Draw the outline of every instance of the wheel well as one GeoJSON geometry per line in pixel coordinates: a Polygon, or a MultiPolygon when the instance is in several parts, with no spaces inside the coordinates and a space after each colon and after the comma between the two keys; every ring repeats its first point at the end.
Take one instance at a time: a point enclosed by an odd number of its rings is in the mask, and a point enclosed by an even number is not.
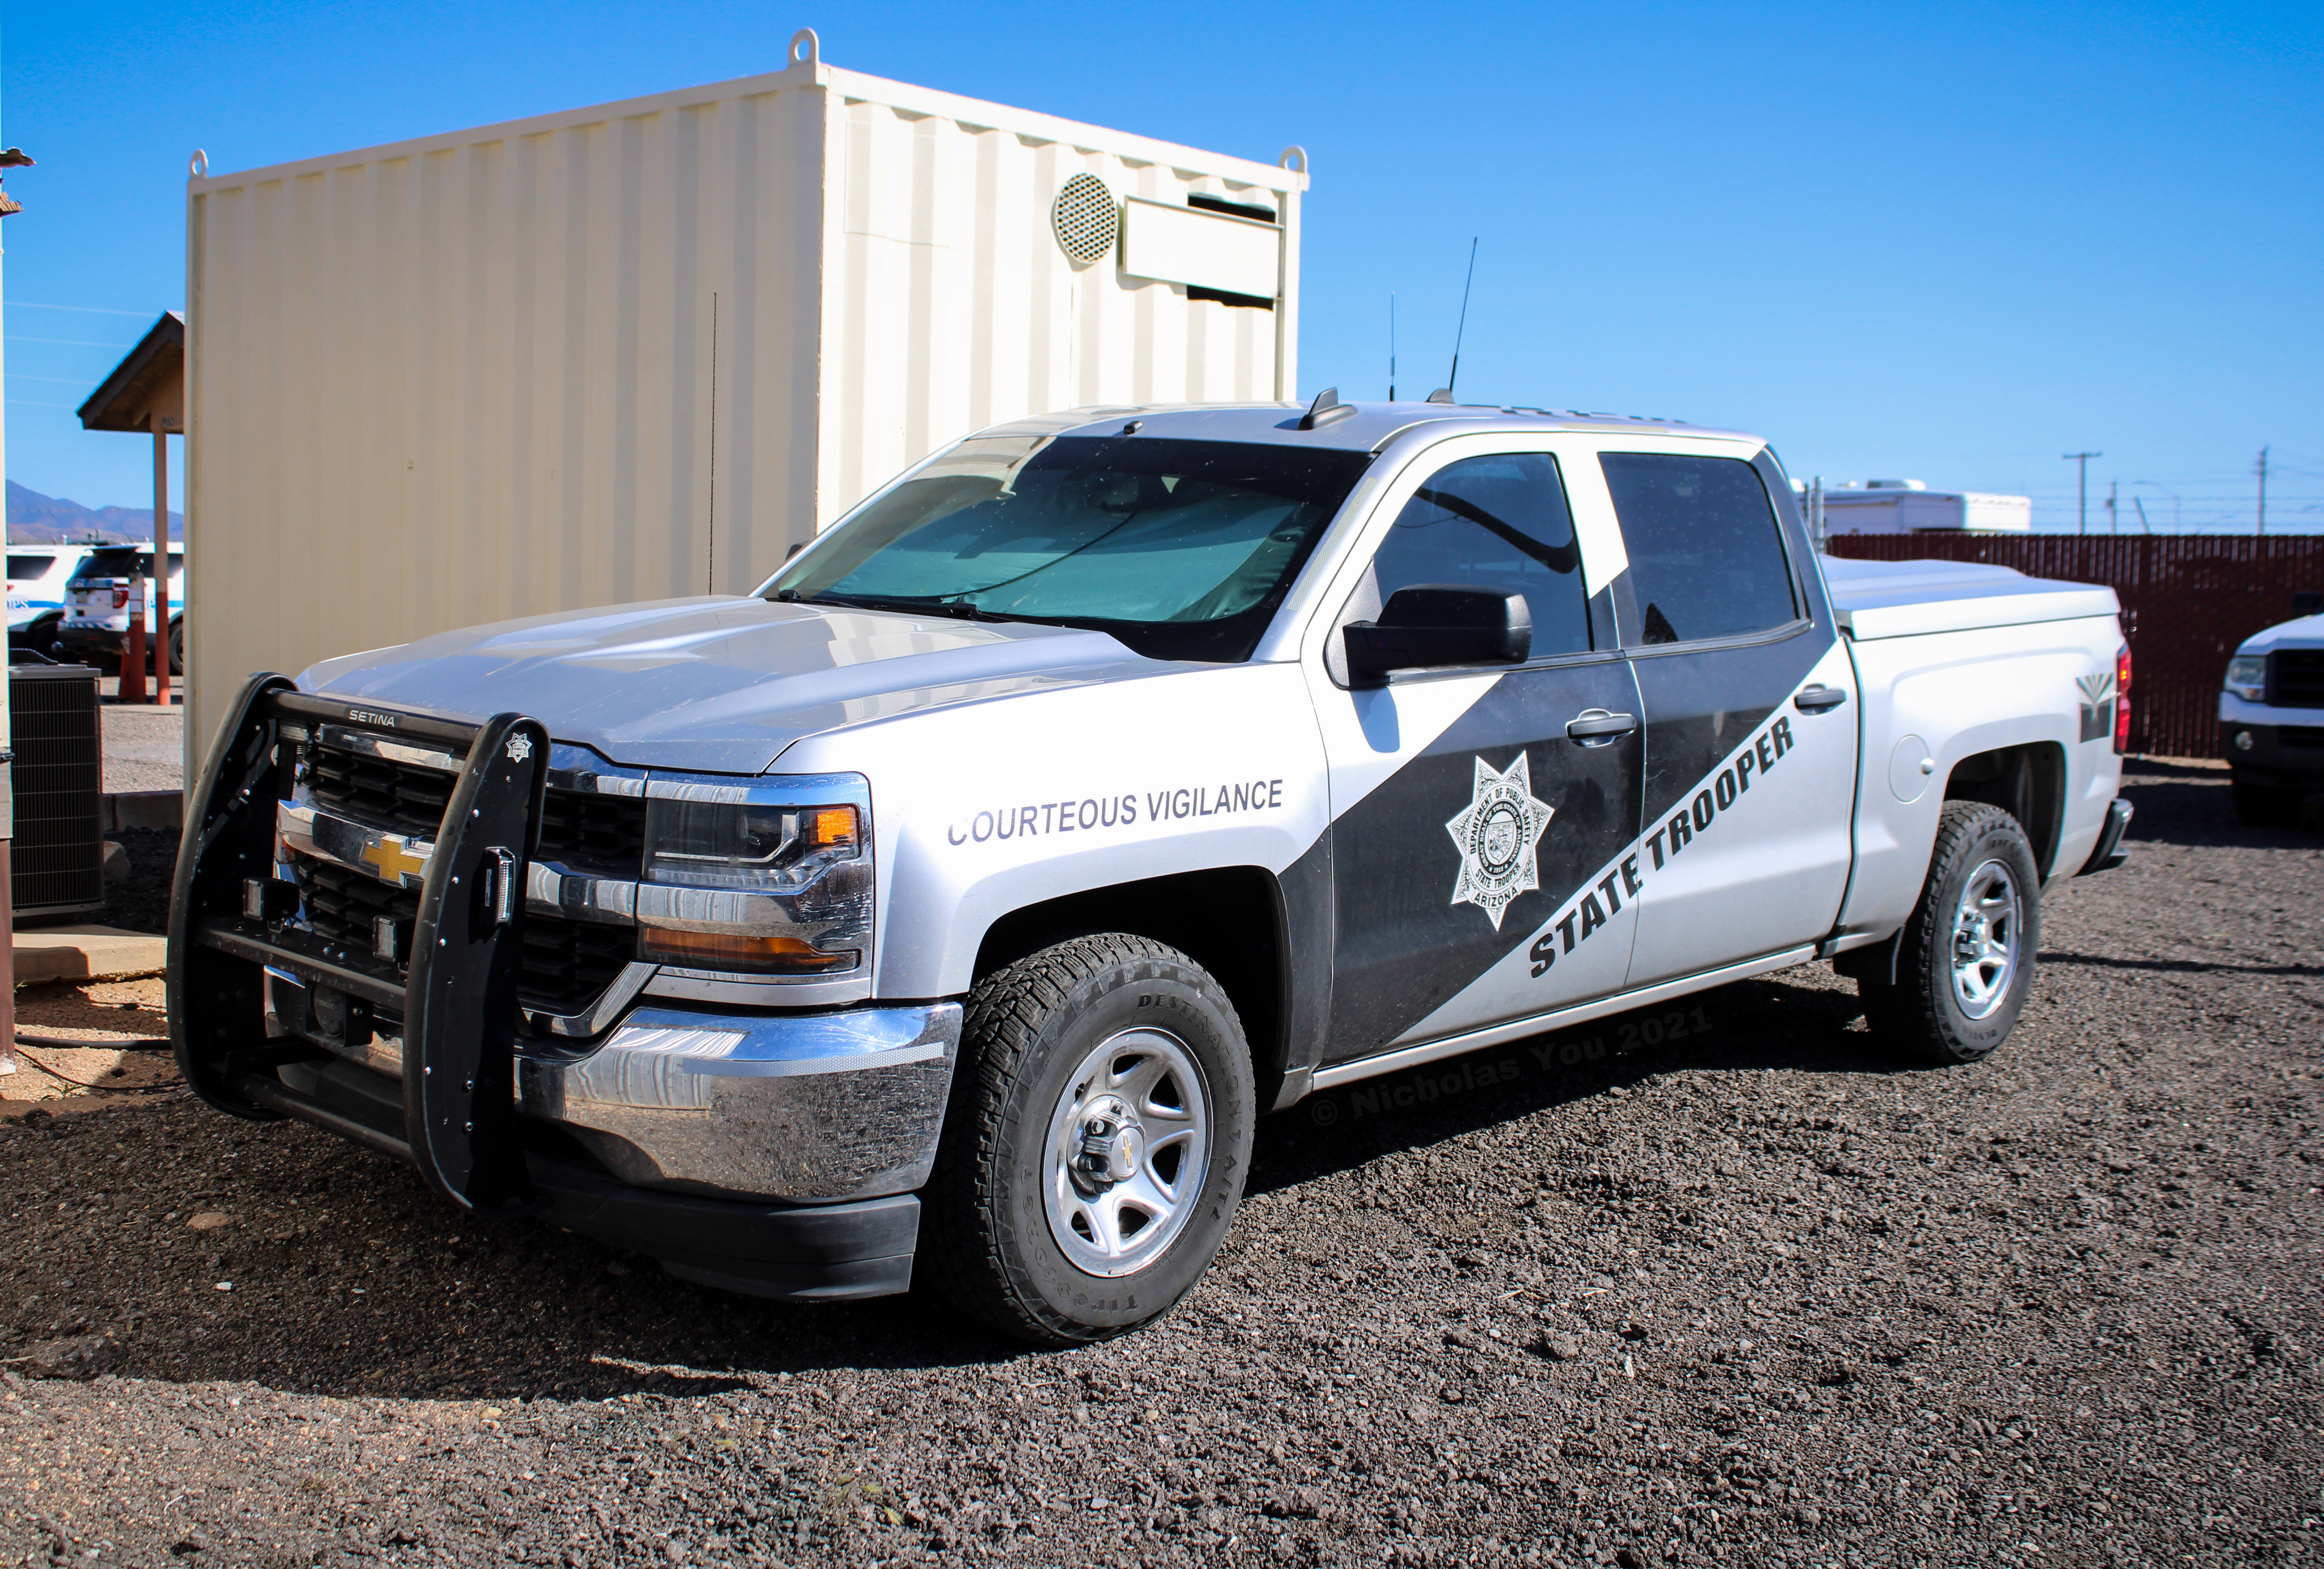
{"type": "Polygon", "coordinates": [[[1240,1019],[1260,1084],[1269,1084],[1284,1060],[1285,985],[1283,902],[1277,880],[1261,867],[1235,867],[1177,874],[1086,891],[1016,910],[991,926],[980,946],[974,972],[979,978],[1056,942],[1098,932],[1120,932],[1146,937],[1176,947],[1208,972],[1223,987],[1240,1019]]]}
{"type": "Polygon", "coordinates": [[[2061,824],[2066,771],[2063,749],[2052,743],[2035,743],[1997,749],[1963,758],[1948,776],[1944,798],[1974,800],[1995,806],[2015,816],[2030,839],[2037,866],[2044,881],[2051,875],[2061,824]]]}

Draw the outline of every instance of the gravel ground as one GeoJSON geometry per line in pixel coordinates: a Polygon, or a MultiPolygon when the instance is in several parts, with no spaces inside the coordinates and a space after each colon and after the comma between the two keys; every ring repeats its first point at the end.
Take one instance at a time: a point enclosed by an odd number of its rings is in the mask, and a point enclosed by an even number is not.
{"type": "MultiPolygon", "coordinates": [[[[107,702],[101,706],[103,789],[111,792],[180,790],[184,788],[183,740],[184,707],[176,702],[167,707],[107,702]]],[[[107,682],[106,689],[109,692],[118,682],[107,682]]]]}
{"type": "Polygon", "coordinates": [[[2319,838],[2236,826],[2219,771],[2141,765],[2136,858],[2052,900],[2034,1001],[2003,1054],[1966,1070],[1900,1067],[1867,1037],[1849,987],[1812,966],[1586,1029],[1324,1097],[1261,1124],[1252,1195],[1212,1278],[1157,1329],[1091,1350],[1039,1354],[967,1331],[918,1299],[816,1309],[729,1298],[538,1225],[466,1223],[388,1161],[299,1126],[233,1123],[170,1092],[88,1112],[78,1096],[1,1126],[0,1559],[114,1564],[912,1562],[1008,1556],[1025,1563],[2063,1564],[2314,1562],[2319,1508],[2319,838]]]}

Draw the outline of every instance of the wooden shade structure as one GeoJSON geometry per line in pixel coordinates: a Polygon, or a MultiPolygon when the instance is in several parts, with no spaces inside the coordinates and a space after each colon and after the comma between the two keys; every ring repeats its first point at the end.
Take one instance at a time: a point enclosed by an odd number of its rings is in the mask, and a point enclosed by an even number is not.
{"type": "MultiPolygon", "coordinates": [[[[180,312],[165,312],[77,411],[85,430],[150,432],[153,444],[154,575],[157,610],[154,651],[156,702],[169,702],[169,530],[167,436],[184,430],[185,387],[185,319],[180,312]]],[[[143,617],[142,606],[133,613],[133,626],[143,617]]],[[[129,678],[124,658],[124,682],[129,678]]]]}

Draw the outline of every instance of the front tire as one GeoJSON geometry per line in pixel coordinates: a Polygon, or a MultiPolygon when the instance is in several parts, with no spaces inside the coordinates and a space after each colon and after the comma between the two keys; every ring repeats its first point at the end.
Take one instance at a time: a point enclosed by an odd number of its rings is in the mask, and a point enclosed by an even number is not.
{"type": "Polygon", "coordinates": [[[923,1249],[932,1287],[962,1314],[1012,1336],[1055,1347],[1097,1342],[1140,1327],[1164,1314],[1199,1281],[1220,1246],[1242,1195],[1256,1113],[1250,1052],[1231,1001],[1207,973],[1178,951],[1148,938],[1111,933],[1060,942],[985,977],[971,993],[952,1101],[930,1189],[923,1249]]]}
{"type": "Polygon", "coordinates": [[[1975,1062],[1991,1054],[2008,1038],[2030,992],[2040,935],[2039,874],[2030,842],[2016,818],[1997,808],[1969,801],[1950,801],[1944,806],[1921,900],[1899,938],[1895,983],[1859,978],[1859,993],[1872,1030],[1895,1047],[1924,1060],[1950,1066],[1975,1062]]]}

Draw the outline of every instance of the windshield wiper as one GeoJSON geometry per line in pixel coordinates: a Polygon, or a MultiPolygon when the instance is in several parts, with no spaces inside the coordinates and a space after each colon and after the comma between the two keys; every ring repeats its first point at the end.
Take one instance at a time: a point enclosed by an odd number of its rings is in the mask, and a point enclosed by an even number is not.
{"type": "Polygon", "coordinates": [[[950,618],[989,623],[999,623],[1020,619],[986,610],[960,599],[947,599],[932,596],[862,595],[843,595],[825,593],[808,597],[805,602],[844,607],[931,614],[950,618]]]}

